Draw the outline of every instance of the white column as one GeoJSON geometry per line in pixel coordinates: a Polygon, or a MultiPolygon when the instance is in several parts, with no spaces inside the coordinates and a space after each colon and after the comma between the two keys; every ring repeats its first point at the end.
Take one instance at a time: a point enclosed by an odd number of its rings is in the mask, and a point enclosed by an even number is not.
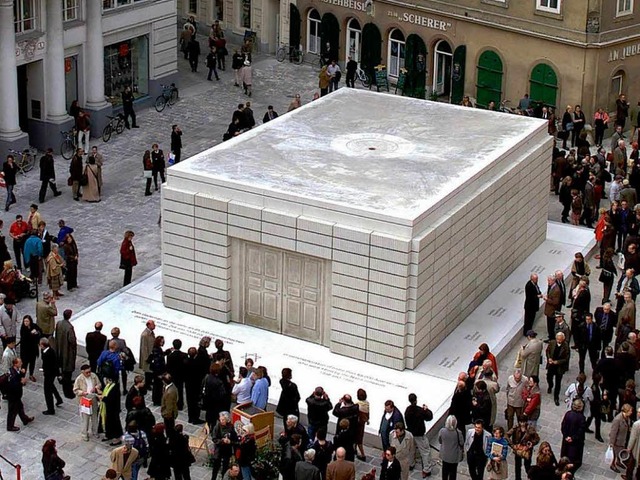
{"type": "Polygon", "coordinates": [[[2,104],[0,108],[0,139],[5,140],[12,140],[23,135],[19,125],[19,111],[16,60],[16,49],[14,27],[13,0],[0,0],[0,66],[0,99],[2,99],[2,104]]]}
{"type": "Polygon", "coordinates": [[[85,68],[84,70],[86,90],[86,107],[90,109],[99,109],[105,107],[107,104],[104,93],[104,52],[102,22],[102,2],[96,0],[86,1],[87,20],[86,23],[87,39],[84,57],[85,68]]]}
{"type": "Polygon", "coordinates": [[[46,5],[46,32],[47,46],[46,69],[46,90],[47,120],[54,122],[62,122],[69,119],[66,109],[64,58],[64,48],[62,0],[47,0],[46,5]]]}

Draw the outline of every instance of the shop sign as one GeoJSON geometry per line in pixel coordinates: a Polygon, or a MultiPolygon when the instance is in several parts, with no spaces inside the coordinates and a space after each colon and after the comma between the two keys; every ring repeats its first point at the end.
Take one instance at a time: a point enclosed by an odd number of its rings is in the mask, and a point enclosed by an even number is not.
{"type": "Polygon", "coordinates": [[[608,62],[611,62],[620,60],[624,60],[628,57],[637,56],[635,55],[640,55],[640,43],[632,45],[626,46],[619,49],[611,50],[609,54],[608,62]]]}
{"type": "Polygon", "coordinates": [[[400,13],[396,11],[389,10],[387,12],[387,16],[392,17],[401,22],[407,23],[441,31],[448,31],[453,25],[449,22],[448,22],[430,17],[408,12],[400,13]]]}
{"type": "Polygon", "coordinates": [[[322,2],[327,4],[334,5],[353,10],[357,11],[366,12],[365,2],[354,0],[321,0],[322,2]]]}

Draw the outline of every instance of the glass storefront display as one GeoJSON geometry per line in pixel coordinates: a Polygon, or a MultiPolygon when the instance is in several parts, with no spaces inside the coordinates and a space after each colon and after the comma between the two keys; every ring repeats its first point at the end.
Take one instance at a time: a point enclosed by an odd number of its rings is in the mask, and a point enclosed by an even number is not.
{"type": "Polygon", "coordinates": [[[136,98],[148,95],[149,71],[149,42],[147,36],[142,36],[133,39],[107,46],[104,50],[104,56],[105,94],[114,105],[122,104],[121,95],[126,86],[130,86],[136,98]]]}

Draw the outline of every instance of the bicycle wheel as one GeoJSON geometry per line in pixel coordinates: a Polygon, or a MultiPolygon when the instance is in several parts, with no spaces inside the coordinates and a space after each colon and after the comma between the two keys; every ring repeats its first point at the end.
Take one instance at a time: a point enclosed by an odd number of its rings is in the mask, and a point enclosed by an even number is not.
{"type": "Polygon", "coordinates": [[[178,98],[178,90],[177,88],[173,88],[171,92],[170,98],[169,98],[168,102],[171,106],[175,104],[178,98]]]}
{"type": "Polygon", "coordinates": [[[34,168],[35,162],[35,158],[33,155],[29,154],[24,159],[23,170],[25,173],[30,171],[34,168]]]}
{"type": "Polygon", "coordinates": [[[303,54],[302,50],[296,50],[298,51],[294,52],[293,58],[293,62],[298,65],[300,65],[303,61],[303,54]]]}
{"type": "Polygon", "coordinates": [[[276,60],[279,62],[283,62],[286,56],[286,54],[285,49],[281,47],[282,48],[279,48],[276,54],[276,60]]]}
{"type": "Polygon", "coordinates": [[[61,144],[60,151],[61,155],[67,160],[71,159],[75,151],[75,146],[73,142],[68,138],[66,138],[61,144]]]}
{"type": "Polygon", "coordinates": [[[112,133],[113,129],[111,125],[111,123],[108,123],[103,130],[102,138],[104,142],[108,142],[110,140],[112,133]]]}
{"type": "Polygon", "coordinates": [[[124,131],[125,125],[124,119],[122,117],[118,117],[118,120],[116,125],[115,130],[117,134],[121,134],[124,131]]]}
{"type": "Polygon", "coordinates": [[[361,81],[363,86],[366,88],[368,88],[371,84],[369,77],[365,72],[360,78],[361,81]]]}
{"type": "Polygon", "coordinates": [[[157,112],[162,112],[164,109],[166,105],[166,100],[164,96],[165,95],[161,95],[156,98],[155,103],[155,108],[157,112]]]}

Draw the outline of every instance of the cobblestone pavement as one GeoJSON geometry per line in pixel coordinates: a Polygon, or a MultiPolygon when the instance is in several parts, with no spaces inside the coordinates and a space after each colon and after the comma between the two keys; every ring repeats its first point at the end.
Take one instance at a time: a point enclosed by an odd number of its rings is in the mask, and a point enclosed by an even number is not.
{"type": "MultiPolygon", "coordinates": [[[[58,304],[60,310],[68,308],[78,311],[100,300],[121,287],[122,273],[118,268],[120,244],[124,230],[133,229],[139,264],[134,270],[134,280],[160,266],[159,194],[145,198],[141,162],[143,151],[156,141],[167,153],[172,123],[178,123],[183,129],[183,159],[219,143],[237,104],[249,100],[233,83],[233,71],[220,72],[221,81],[206,82],[204,67],[198,74],[189,72],[187,61],[179,57],[181,81],[180,102],[160,114],[151,109],[137,111],[140,129],[126,131],[106,144],[99,139],[92,139],[91,145],[98,145],[105,157],[103,172],[105,182],[102,202],[95,204],[73,201],[66,182],[69,162],[56,155],[56,170],[63,195],[53,200],[50,191],[46,202],[39,207],[53,234],[57,232],[57,220],[63,217],[75,230],[80,253],[79,278],[80,289],[65,296],[58,304]]],[[[2,402],[0,426],[0,454],[23,466],[23,477],[28,480],[42,478],[40,450],[45,438],[57,438],[60,456],[67,461],[66,471],[71,477],[89,480],[101,478],[108,465],[109,447],[99,441],[83,442],[80,438],[76,403],[67,400],[54,417],[41,416],[44,407],[41,373],[36,373],[38,383],[29,383],[25,390],[24,400],[28,414],[35,415],[36,421],[17,433],[5,432],[6,402],[2,402]]],[[[254,59],[254,93],[250,100],[259,124],[268,104],[272,104],[279,113],[284,114],[294,93],[302,93],[303,102],[310,101],[316,85],[314,68],[310,65],[295,66],[288,63],[277,63],[274,58],[262,56],[254,59]]],[[[16,213],[28,215],[28,206],[38,198],[38,168],[24,176],[19,176],[16,191],[18,203],[0,217],[5,221],[5,236],[16,213]]],[[[542,439],[550,440],[559,455],[560,436],[558,428],[565,407],[555,407],[549,396],[544,395],[543,417],[540,422],[542,439]]],[[[604,447],[589,436],[585,456],[585,464],[577,478],[614,478],[611,471],[602,466],[604,447]]],[[[357,462],[359,476],[378,464],[380,450],[368,449],[368,462],[357,462]]],[[[203,460],[201,455],[192,470],[193,479],[210,478],[210,470],[202,466],[203,460]]],[[[19,314],[34,314],[34,301],[25,300],[18,305],[19,314]]],[[[509,372],[504,370],[515,358],[515,346],[500,372],[503,386],[509,372]]],[[[573,358],[571,371],[565,377],[566,385],[577,373],[577,359],[573,358]]],[[[14,478],[10,468],[0,461],[0,467],[5,479],[14,478]]],[[[501,393],[498,411],[504,411],[504,397],[501,393]]],[[[600,304],[599,292],[595,292],[593,305],[600,304]]],[[[381,412],[373,412],[372,422],[377,422],[381,412]]],[[[405,399],[395,398],[402,409],[406,404],[405,399]]],[[[195,432],[195,427],[188,425],[186,429],[190,433],[195,432]]],[[[412,479],[422,478],[418,472],[413,472],[412,479]]],[[[461,463],[460,472],[466,472],[466,466],[461,463]]],[[[545,329],[541,322],[537,329],[541,332],[545,329]]],[[[335,118],[328,121],[339,121],[339,111],[335,118]]],[[[549,201],[558,202],[552,194],[549,201]]],[[[433,472],[439,477],[439,466],[433,472]]],[[[428,398],[418,399],[428,403],[428,398]]],[[[603,435],[609,432],[606,426],[603,435]]]]}

